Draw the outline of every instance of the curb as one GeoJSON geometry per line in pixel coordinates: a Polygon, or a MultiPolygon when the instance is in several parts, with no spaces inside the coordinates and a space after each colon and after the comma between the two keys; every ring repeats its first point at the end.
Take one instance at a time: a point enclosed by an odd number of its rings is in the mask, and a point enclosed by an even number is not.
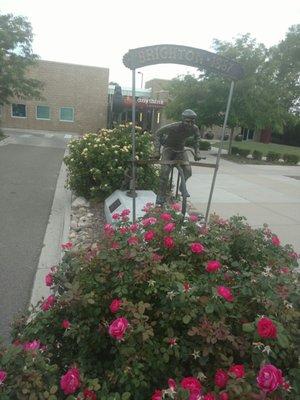
{"type": "MultiPolygon", "coordinates": [[[[49,273],[51,267],[59,264],[62,258],[61,244],[67,241],[69,232],[71,207],[71,191],[65,188],[65,183],[67,175],[66,167],[63,161],[62,162],[57,182],[53,201],[48,223],[43,241],[43,245],[40,256],[37,269],[35,276],[30,299],[30,305],[35,305],[42,297],[46,297],[50,295],[50,289],[45,284],[44,279],[46,274],[49,273]]],[[[63,155],[66,156],[68,152],[68,147],[63,155]]]]}

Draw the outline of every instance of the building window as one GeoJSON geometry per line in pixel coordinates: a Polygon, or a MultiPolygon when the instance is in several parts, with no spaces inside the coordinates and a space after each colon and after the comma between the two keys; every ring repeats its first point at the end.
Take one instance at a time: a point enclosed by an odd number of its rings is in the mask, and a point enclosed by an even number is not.
{"type": "Polygon", "coordinates": [[[27,117],[26,106],[25,104],[12,104],[12,108],[11,112],[12,117],[26,118],[27,117]]]}
{"type": "Polygon", "coordinates": [[[60,110],[60,121],[70,122],[74,122],[74,108],[72,107],[61,107],[60,110]]]}
{"type": "Polygon", "coordinates": [[[37,119],[50,120],[50,108],[47,106],[37,106],[36,109],[36,117],[37,119]]]}

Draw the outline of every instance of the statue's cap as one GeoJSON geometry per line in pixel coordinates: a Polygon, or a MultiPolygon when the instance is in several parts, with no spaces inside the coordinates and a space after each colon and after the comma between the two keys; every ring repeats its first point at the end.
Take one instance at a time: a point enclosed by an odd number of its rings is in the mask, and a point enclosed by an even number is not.
{"type": "Polygon", "coordinates": [[[187,109],[183,111],[182,114],[182,118],[191,118],[195,119],[197,116],[197,115],[194,111],[190,109],[187,109]]]}

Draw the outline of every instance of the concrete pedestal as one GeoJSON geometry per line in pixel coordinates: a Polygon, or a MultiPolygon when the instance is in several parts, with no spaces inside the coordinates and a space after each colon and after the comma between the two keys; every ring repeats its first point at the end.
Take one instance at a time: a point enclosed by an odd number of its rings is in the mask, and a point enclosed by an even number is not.
{"type": "MultiPolygon", "coordinates": [[[[126,191],[117,190],[111,194],[105,201],[105,207],[104,207],[107,223],[112,223],[116,222],[112,218],[113,213],[121,213],[125,209],[130,209],[131,212],[129,216],[132,222],[132,198],[126,195],[126,191]]],[[[142,210],[147,203],[155,203],[156,199],[156,195],[153,191],[147,190],[136,190],[137,195],[136,200],[136,219],[141,217],[146,213],[142,210]]]]}

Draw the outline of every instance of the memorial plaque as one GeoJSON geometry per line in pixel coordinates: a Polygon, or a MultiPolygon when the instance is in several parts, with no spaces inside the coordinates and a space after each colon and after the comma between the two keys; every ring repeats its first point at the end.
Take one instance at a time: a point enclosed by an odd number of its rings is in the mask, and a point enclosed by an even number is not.
{"type": "Polygon", "coordinates": [[[119,198],[115,200],[109,207],[109,210],[112,214],[121,204],[121,202],[119,198]]]}

